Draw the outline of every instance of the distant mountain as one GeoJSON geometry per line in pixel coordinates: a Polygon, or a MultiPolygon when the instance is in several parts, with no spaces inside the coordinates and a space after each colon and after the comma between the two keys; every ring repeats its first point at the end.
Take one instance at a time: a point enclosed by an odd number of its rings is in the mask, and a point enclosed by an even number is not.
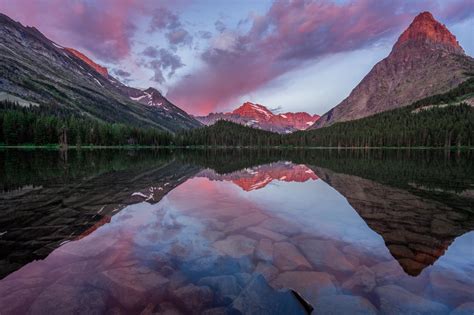
{"type": "Polygon", "coordinates": [[[35,103],[47,106],[54,105],[74,115],[96,118],[103,121],[123,123],[143,127],[152,127],[171,132],[202,126],[199,122],[174,105],[165,98],[155,89],[140,90],[126,86],[110,75],[105,67],[99,65],[82,53],[74,49],[63,47],[48,39],[34,27],[26,27],[4,15],[0,13],[0,93],[0,99],[14,99],[21,100],[20,104],[35,103]]]}
{"type": "Polygon", "coordinates": [[[247,168],[227,174],[219,174],[213,170],[207,169],[200,172],[197,176],[202,176],[211,180],[224,181],[231,181],[245,191],[251,191],[260,189],[265,187],[273,181],[298,182],[305,182],[309,180],[317,180],[318,178],[312,170],[303,164],[294,164],[290,162],[277,162],[269,164],[261,165],[251,168],[247,168]]]}
{"type": "Polygon", "coordinates": [[[263,105],[247,102],[233,111],[228,113],[211,113],[206,116],[201,116],[195,117],[197,120],[206,125],[211,125],[220,120],[225,120],[260,129],[270,131],[281,133],[288,133],[299,130],[304,130],[306,129],[319,119],[319,115],[311,115],[305,112],[275,114],[263,105]]]}
{"type": "Polygon", "coordinates": [[[428,12],[423,12],[417,16],[399,38],[388,57],[377,63],[367,75],[345,100],[322,116],[310,129],[328,126],[336,122],[355,120],[381,112],[408,105],[425,97],[446,92],[455,87],[468,78],[470,73],[474,73],[474,59],[466,55],[454,36],[428,12]]]}

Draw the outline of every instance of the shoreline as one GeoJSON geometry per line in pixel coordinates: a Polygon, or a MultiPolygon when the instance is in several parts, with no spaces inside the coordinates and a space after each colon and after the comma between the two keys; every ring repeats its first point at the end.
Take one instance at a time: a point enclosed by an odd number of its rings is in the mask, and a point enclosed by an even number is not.
{"type": "Polygon", "coordinates": [[[139,145],[124,145],[102,146],[89,145],[79,146],[69,146],[66,148],[62,148],[58,145],[0,145],[0,150],[5,149],[30,149],[34,150],[36,149],[59,150],[80,150],[84,149],[88,150],[93,149],[245,149],[260,150],[264,149],[297,150],[324,150],[328,149],[335,150],[393,150],[401,149],[406,150],[447,150],[451,151],[464,150],[474,150],[474,147],[459,146],[443,147],[367,147],[319,147],[307,146],[303,147],[299,146],[223,146],[161,146],[139,145]]]}

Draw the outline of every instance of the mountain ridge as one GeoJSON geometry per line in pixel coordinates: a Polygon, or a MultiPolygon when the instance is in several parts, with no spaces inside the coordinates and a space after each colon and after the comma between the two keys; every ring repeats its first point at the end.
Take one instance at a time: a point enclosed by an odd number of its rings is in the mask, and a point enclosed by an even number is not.
{"type": "Polygon", "coordinates": [[[201,126],[199,122],[160,95],[168,107],[152,106],[131,99],[128,93],[133,90],[135,95],[144,94],[142,90],[129,87],[123,84],[109,74],[105,67],[100,66],[88,57],[76,50],[72,51],[50,40],[34,27],[25,26],[0,13],[0,80],[0,90],[4,92],[6,97],[13,96],[44,106],[57,105],[72,115],[93,118],[110,123],[121,123],[139,127],[151,127],[172,133],[201,126]]]}
{"type": "Polygon", "coordinates": [[[447,92],[469,78],[468,73],[474,73],[474,59],[466,55],[453,34],[443,25],[434,19],[430,12],[421,12],[400,36],[388,56],[376,64],[371,70],[351,92],[349,96],[326,113],[308,129],[315,129],[331,125],[337,122],[349,121],[362,118],[393,109],[406,106],[416,101],[432,95],[447,92]]]}
{"type": "Polygon", "coordinates": [[[224,113],[211,113],[205,116],[196,116],[195,118],[202,123],[209,126],[220,120],[226,120],[252,127],[258,128],[263,130],[281,133],[288,133],[300,130],[304,130],[319,119],[319,115],[311,115],[305,112],[290,112],[278,114],[275,114],[266,107],[260,104],[256,104],[249,102],[242,103],[242,105],[230,112],[224,113]]]}

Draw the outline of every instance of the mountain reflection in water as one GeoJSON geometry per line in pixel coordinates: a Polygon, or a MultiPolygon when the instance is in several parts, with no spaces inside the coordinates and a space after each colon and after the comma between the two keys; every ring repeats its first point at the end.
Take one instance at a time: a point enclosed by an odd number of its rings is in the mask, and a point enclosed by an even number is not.
{"type": "Polygon", "coordinates": [[[311,304],[317,314],[333,313],[390,314],[398,313],[447,314],[457,308],[472,312],[474,292],[474,264],[473,161],[470,151],[455,154],[438,151],[333,151],[329,150],[299,151],[122,151],[118,150],[70,151],[67,157],[53,151],[8,151],[0,151],[1,171],[0,238],[1,254],[0,307],[2,314],[85,313],[187,313],[305,314],[309,309],[303,299],[311,304]]]}

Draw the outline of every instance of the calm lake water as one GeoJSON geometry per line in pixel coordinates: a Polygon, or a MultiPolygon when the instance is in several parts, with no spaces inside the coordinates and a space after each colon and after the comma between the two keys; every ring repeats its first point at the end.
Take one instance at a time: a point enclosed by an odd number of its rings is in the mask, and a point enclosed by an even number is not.
{"type": "Polygon", "coordinates": [[[2,150],[0,157],[0,314],[306,314],[314,307],[313,314],[451,314],[474,314],[474,152],[357,150],[265,151],[250,150],[192,151],[115,150],[49,151],[2,150]]]}

